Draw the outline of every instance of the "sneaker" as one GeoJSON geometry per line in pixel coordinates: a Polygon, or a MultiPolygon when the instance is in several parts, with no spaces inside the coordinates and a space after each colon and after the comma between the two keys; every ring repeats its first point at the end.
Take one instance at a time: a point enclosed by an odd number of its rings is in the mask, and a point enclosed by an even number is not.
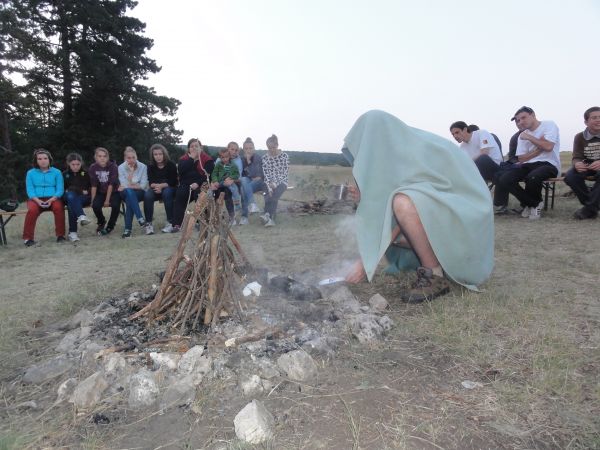
{"type": "Polygon", "coordinates": [[[172,226],[171,234],[172,233],[176,233],[180,232],[180,227],[179,225],[176,225],[172,226]]]}
{"type": "Polygon", "coordinates": [[[138,222],[141,227],[147,226],[146,225],[147,223],[145,219],[143,217],[139,219],[138,218],[138,222]]]}
{"type": "Polygon", "coordinates": [[[528,216],[530,220],[539,220],[541,217],[541,212],[543,208],[543,201],[542,201],[535,207],[531,207],[529,216],[528,216]]]}
{"type": "Polygon", "coordinates": [[[256,204],[257,203],[250,203],[248,209],[250,214],[259,213],[260,213],[260,210],[256,204]]]}
{"type": "Polygon", "coordinates": [[[275,226],[275,223],[270,217],[265,224],[264,226],[267,227],[271,227],[275,226]]]}
{"type": "Polygon", "coordinates": [[[248,218],[243,216],[240,218],[239,225],[247,225],[248,223],[248,218]]]}
{"type": "Polygon", "coordinates": [[[145,226],[145,233],[146,235],[150,235],[154,234],[154,230],[153,226],[151,222],[147,222],[145,226]]]}
{"type": "Polygon", "coordinates": [[[131,235],[131,230],[125,229],[122,235],[122,238],[131,238],[132,234],[131,235]]]}
{"type": "Polygon", "coordinates": [[[265,222],[265,225],[270,219],[270,213],[266,212],[264,214],[259,217],[265,222]]]}
{"type": "Polygon", "coordinates": [[[34,246],[37,243],[33,240],[25,240],[24,243],[25,246],[28,247],[34,246]]]}
{"type": "Polygon", "coordinates": [[[521,217],[526,218],[528,218],[529,217],[531,208],[526,206],[525,206],[521,212],[521,217]]]}
{"type": "Polygon", "coordinates": [[[77,233],[75,232],[69,232],[68,234],[68,238],[70,242],[75,242],[80,241],[80,238],[79,238],[77,233]]]}
{"type": "Polygon", "coordinates": [[[505,215],[509,213],[508,207],[506,205],[502,205],[500,206],[495,206],[494,209],[494,214],[497,215],[505,215]]]}
{"type": "Polygon", "coordinates": [[[401,293],[401,299],[408,303],[420,303],[427,300],[428,301],[445,294],[450,291],[450,284],[446,278],[437,276],[433,274],[432,270],[424,267],[417,267],[417,279],[408,291],[401,293]]]}
{"type": "Polygon", "coordinates": [[[105,224],[98,224],[96,229],[96,233],[99,235],[102,235],[102,231],[104,230],[105,224]]]}
{"type": "Polygon", "coordinates": [[[162,229],[161,230],[162,233],[172,233],[173,231],[173,227],[170,223],[166,223],[168,224],[162,229]]]}
{"type": "Polygon", "coordinates": [[[237,225],[237,222],[235,218],[231,218],[229,224],[230,226],[234,226],[237,225]]]}
{"type": "Polygon", "coordinates": [[[586,206],[585,206],[573,213],[573,218],[577,220],[595,219],[598,216],[598,212],[590,209],[586,206]]]}
{"type": "Polygon", "coordinates": [[[63,236],[59,236],[56,238],[56,242],[58,243],[62,243],[66,241],[65,237],[63,236]]]}
{"type": "Polygon", "coordinates": [[[91,222],[87,217],[86,215],[82,215],[77,218],[78,225],[79,224],[83,226],[87,225],[91,222]]]}

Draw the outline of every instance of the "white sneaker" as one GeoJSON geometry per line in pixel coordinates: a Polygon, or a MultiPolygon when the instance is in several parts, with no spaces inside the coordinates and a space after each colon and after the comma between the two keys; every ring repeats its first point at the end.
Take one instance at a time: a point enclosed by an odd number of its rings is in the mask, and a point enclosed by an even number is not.
{"type": "Polygon", "coordinates": [[[264,214],[259,217],[265,222],[265,225],[270,219],[270,213],[266,212],[264,214]]]}
{"type": "Polygon", "coordinates": [[[249,213],[252,214],[256,213],[260,213],[260,208],[255,204],[257,203],[250,203],[248,207],[249,213]]]}
{"type": "Polygon", "coordinates": [[[544,206],[543,202],[540,202],[537,207],[531,207],[529,216],[528,216],[530,220],[539,220],[541,217],[541,212],[544,206]]]}
{"type": "Polygon", "coordinates": [[[248,223],[248,218],[243,216],[240,218],[239,225],[247,225],[248,223]]]}
{"type": "Polygon", "coordinates": [[[264,226],[267,227],[271,227],[275,226],[275,223],[270,217],[265,224],[264,226]]]}
{"type": "Polygon", "coordinates": [[[235,218],[232,218],[229,223],[230,226],[234,226],[237,225],[237,222],[235,218]]]}
{"type": "Polygon", "coordinates": [[[83,226],[87,225],[91,222],[87,217],[86,215],[80,215],[77,219],[78,224],[79,224],[83,226]]]}
{"type": "Polygon", "coordinates": [[[147,222],[145,226],[145,233],[146,235],[150,235],[154,234],[154,230],[153,226],[151,222],[147,222]]]}
{"type": "Polygon", "coordinates": [[[75,242],[80,241],[80,238],[79,238],[77,233],[75,232],[69,232],[68,234],[68,238],[70,242],[75,242]]]}
{"type": "Polygon", "coordinates": [[[530,212],[531,208],[526,206],[525,206],[522,211],[521,213],[521,217],[526,218],[528,218],[530,216],[530,212]]]}
{"type": "Polygon", "coordinates": [[[173,232],[173,228],[172,224],[168,223],[167,224],[161,231],[163,233],[171,233],[173,232]]]}

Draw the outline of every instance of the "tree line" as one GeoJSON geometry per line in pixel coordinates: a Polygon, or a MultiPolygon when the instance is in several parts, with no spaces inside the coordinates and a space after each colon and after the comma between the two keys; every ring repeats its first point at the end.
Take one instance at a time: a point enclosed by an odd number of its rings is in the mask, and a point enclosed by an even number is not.
{"type": "Polygon", "coordinates": [[[25,172],[29,166],[33,149],[43,147],[51,151],[56,160],[63,160],[70,151],[80,151],[89,163],[94,148],[99,145],[114,150],[130,145],[139,149],[147,149],[153,142],[160,142],[174,150],[183,133],[175,127],[175,115],[180,104],[177,99],[160,95],[145,82],[150,74],[160,72],[160,66],[146,54],[154,42],[144,35],[145,24],[129,14],[138,3],[132,0],[0,0],[0,198],[16,197],[22,187],[25,172]]]}

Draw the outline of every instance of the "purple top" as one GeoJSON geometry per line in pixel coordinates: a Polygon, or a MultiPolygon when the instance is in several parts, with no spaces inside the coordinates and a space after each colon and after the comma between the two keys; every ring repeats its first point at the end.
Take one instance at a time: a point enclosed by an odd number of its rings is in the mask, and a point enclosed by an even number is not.
{"type": "Polygon", "coordinates": [[[91,186],[93,187],[97,187],[99,192],[106,193],[110,184],[116,187],[119,185],[118,176],[118,167],[113,161],[109,161],[106,167],[102,167],[95,163],[90,166],[88,171],[90,176],[91,186]]]}

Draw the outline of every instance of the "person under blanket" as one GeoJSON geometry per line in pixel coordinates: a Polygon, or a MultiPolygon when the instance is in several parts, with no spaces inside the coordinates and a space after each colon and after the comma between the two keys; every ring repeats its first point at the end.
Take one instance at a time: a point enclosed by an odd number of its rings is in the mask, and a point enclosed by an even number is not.
{"type": "Polygon", "coordinates": [[[342,151],[350,163],[357,187],[352,191],[359,202],[356,212],[358,249],[360,257],[345,278],[350,283],[362,282],[365,278],[371,281],[380,259],[385,255],[389,264],[388,271],[395,272],[417,269],[417,279],[411,287],[400,295],[403,301],[415,303],[433,299],[450,291],[450,280],[474,290],[489,277],[493,269],[494,251],[494,230],[492,204],[487,186],[465,153],[455,151],[455,145],[446,139],[422,130],[410,127],[394,116],[385,112],[374,110],[363,114],[356,122],[346,137],[342,151]]]}

